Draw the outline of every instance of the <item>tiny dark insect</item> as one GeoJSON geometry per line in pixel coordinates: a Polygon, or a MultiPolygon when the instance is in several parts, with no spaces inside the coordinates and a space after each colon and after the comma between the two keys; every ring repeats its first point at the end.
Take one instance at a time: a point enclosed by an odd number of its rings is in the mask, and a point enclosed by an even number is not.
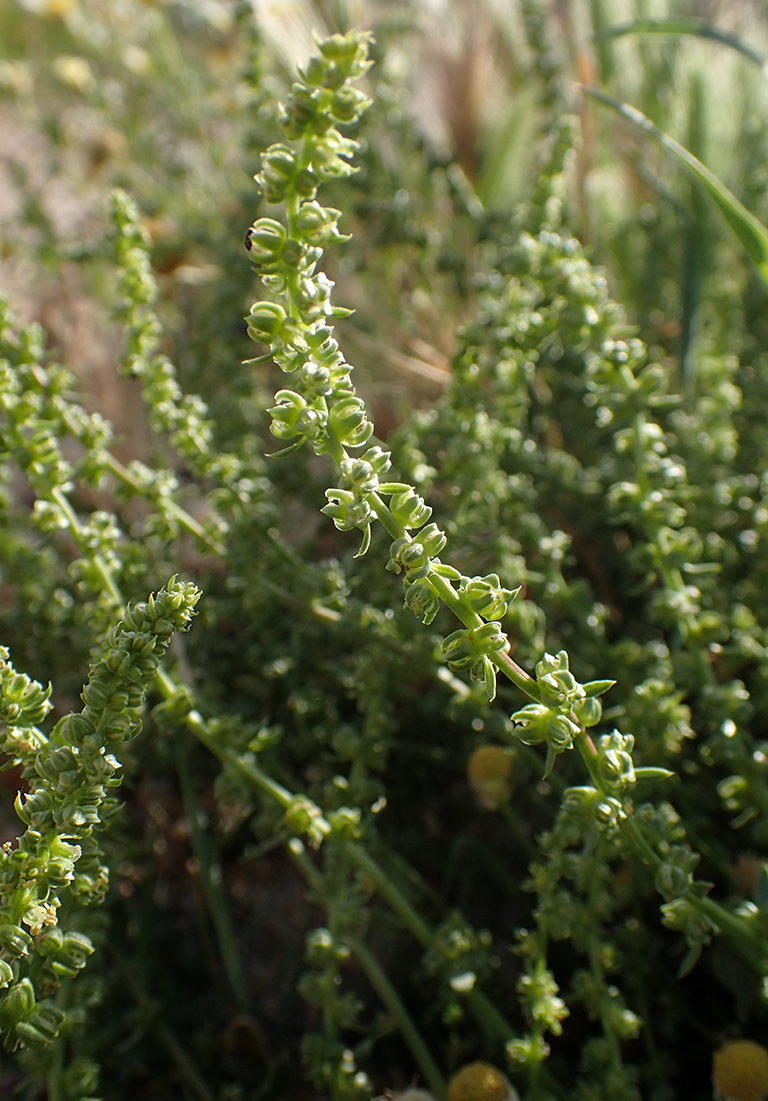
{"type": "Polygon", "coordinates": [[[244,243],[245,247],[249,252],[252,248],[252,232],[250,228],[246,233],[244,239],[244,243]]]}

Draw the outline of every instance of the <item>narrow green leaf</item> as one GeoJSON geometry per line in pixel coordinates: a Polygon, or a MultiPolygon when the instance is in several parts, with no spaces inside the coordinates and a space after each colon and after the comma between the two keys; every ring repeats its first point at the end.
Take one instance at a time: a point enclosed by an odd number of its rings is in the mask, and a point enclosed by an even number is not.
{"type": "Polygon", "coordinates": [[[674,16],[657,18],[642,18],[600,30],[594,37],[596,40],[633,35],[655,34],[699,37],[715,41],[735,50],[760,67],[764,75],[768,76],[768,60],[742,39],[735,35],[722,30],[700,18],[674,16]]]}
{"type": "Polygon", "coordinates": [[[701,955],[702,947],[701,943],[695,943],[690,946],[678,969],[677,974],[678,981],[690,973],[701,955]]]}
{"type": "Polygon", "coordinates": [[[305,437],[298,438],[298,440],[284,448],[274,452],[266,453],[265,457],[269,459],[272,458],[283,457],[298,451],[303,446],[306,441],[305,437]]]}
{"type": "Polygon", "coordinates": [[[370,546],[371,540],[371,525],[367,524],[363,530],[363,535],[361,545],[354,558],[359,558],[364,556],[367,552],[370,546]]]}
{"type": "Polygon", "coordinates": [[[635,769],[635,779],[639,781],[644,780],[656,780],[674,777],[675,773],[663,767],[644,766],[635,769]]]}
{"type": "Polygon", "coordinates": [[[595,697],[603,694],[616,684],[616,680],[607,679],[605,680],[597,680],[586,683],[582,686],[587,697],[595,697]]]}
{"type": "Polygon", "coordinates": [[[609,107],[657,141],[677,158],[687,172],[715,204],[755,265],[764,284],[768,287],[768,229],[747,210],[722,182],[703,164],[686,149],[658,128],[640,111],[609,96],[597,89],[584,87],[584,91],[594,99],[609,107]]]}
{"type": "Polygon", "coordinates": [[[394,494],[407,492],[412,490],[412,488],[408,483],[396,482],[381,482],[378,488],[380,493],[388,496],[394,494]]]}
{"type": "Polygon", "coordinates": [[[544,770],[542,776],[542,780],[546,780],[551,773],[556,762],[558,754],[556,750],[550,745],[548,744],[544,770]]]}

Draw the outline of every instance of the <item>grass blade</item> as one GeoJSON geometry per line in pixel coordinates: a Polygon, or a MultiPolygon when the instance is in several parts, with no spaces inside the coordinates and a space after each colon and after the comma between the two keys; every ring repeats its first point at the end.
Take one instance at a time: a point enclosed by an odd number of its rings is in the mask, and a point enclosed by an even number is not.
{"type": "Polygon", "coordinates": [[[594,88],[582,88],[589,96],[607,106],[657,141],[676,158],[687,172],[715,204],[755,265],[764,284],[768,287],[768,229],[746,209],[726,186],[700,161],[676,141],[653,124],[648,118],[635,108],[621,102],[594,88]]]}
{"type": "Polygon", "coordinates": [[[602,29],[594,35],[595,40],[642,34],[684,35],[698,37],[716,41],[738,52],[760,67],[764,75],[768,77],[768,59],[754,49],[740,37],[722,30],[700,18],[675,16],[663,18],[645,18],[602,29]]]}

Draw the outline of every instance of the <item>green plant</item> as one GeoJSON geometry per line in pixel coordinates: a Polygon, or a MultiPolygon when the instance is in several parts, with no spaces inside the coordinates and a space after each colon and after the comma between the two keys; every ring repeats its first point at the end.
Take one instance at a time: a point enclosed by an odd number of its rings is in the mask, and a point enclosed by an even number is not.
{"type": "MultiPolygon", "coordinates": [[[[569,227],[568,184],[577,127],[562,109],[559,69],[541,4],[521,5],[541,98],[536,188],[511,219],[474,203],[470,183],[433,165],[429,182],[455,212],[467,254],[452,271],[472,292],[472,312],[458,332],[443,396],[379,440],[333,329],[346,319],[319,264],[328,245],[349,245],[342,216],[319,189],[381,215],[363,114],[387,87],[357,88],[369,67],[370,35],[325,37],[282,101],[279,142],[264,153],[257,179],[262,201],[245,243],[263,288],[246,321],[260,352],[235,380],[209,379],[205,399],[184,391],[159,317],[163,307],[137,210],[122,191],[113,195],[111,249],[125,345],[120,368],[142,390],[151,441],[142,461],[118,459],[108,424],[85,410],[35,328],[2,327],[2,585],[9,596],[0,618],[16,666],[52,672],[59,719],[46,734],[47,692],[2,660],[4,754],[29,789],[16,803],[26,832],[6,849],[1,1019],[20,1060],[15,1085],[56,1098],[94,1096],[100,1060],[104,1096],[120,1096],[158,1067],[155,1096],[274,1097],[293,1095],[305,1075],[319,1096],[365,1099],[418,1073],[439,1100],[453,1071],[486,1058],[491,1089],[506,1090],[502,1065],[525,1099],[704,1095],[718,1037],[765,1026],[765,755],[766,645],[763,385],[754,314],[738,339],[726,287],[692,375],[639,341],[569,227]],[[462,780],[480,746],[505,762],[503,778],[483,812],[462,780]],[[257,410],[262,376],[274,362],[283,380],[268,413],[281,456],[264,461],[257,410]],[[178,570],[205,590],[189,641],[167,643],[190,620],[198,590],[174,580],[145,605],[122,608],[178,570]],[[81,715],[68,715],[86,662],[93,667],[81,715]],[[110,790],[121,766],[126,775],[122,817],[110,790]],[[351,160],[360,152],[368,174],[353,188],[351,160]],[[404,579],[404,606],[393,606],[394,573],[404,579]],[[300,1021],[300,1036],[285,1038],[285,1013],[300,1021]],[[287,981],[264,962],[285,955],[287,981]],[[144,736],[132,742],[145,693],[144,736]]],[[[439,269],[441,302],[454,300],[434,239],[410,237],[391,210],[387,224],[417,281],[439,269]]]]}

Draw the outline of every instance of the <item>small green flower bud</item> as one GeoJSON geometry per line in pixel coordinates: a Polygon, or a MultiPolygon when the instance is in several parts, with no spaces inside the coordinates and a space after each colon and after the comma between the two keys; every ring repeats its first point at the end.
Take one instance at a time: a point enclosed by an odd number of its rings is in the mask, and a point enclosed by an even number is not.
{"type": "Polygon", "coordinates": [[[356,499],[351,492],[339,489],[330,489],[325,492],[330,502],[322,508],[321,512],[330,517],[338,530],[347,531],[357,528],[367,528],[376,517],[365,499],[356,499]]]}
{"type": "Polygon", "coordinates": [[[547,740],[550,745],[559,749],[572,747],[573,738],[577,736],[579,732],[579,727],[564,715],[554,715],[550,720],[547,740]]]}
{"type": "Polygon", "coordinates": [[[337,70],[342,80],[353,80],[363,75],[372,64],[368,59],[368,45],[372,37],[366,33],[349,32],[345,35],[333,35],[323,40],[318,46],[325,61],[336,63],[332,66],[326,66],[325,87],[333,87],[332,78],[337,70]]]}
{"type": "Polygon", "coordinates": [[[596,803],[594,809],[594,816],[596,821],[605,826],[614,826],[620,819],[624,817],[624,812],[620,802],[616,799],[612,797],[607,797],[596,803]]]}
{"type": "Polygon", "coordinates": [[[460,591],[465,602],[472,610],[486,619],[499,620],[505,615],[508,602],[515,597],[517,591],[513,592],[502,587],[498,575],[492,574],[485,577],[477,577],[464,579],[460,587],[460,591]]]}
{"type": "Polygon", "coordinates": [[[12,1027],[21,1021],[30,1019],[35,1007],[35,995],[33,986],[29,978],[24,978],[7,990],[0,1001],[0,1019],[8,1026],[12,1027]]]}
{"type": "Polygon", "coordinates": [[[247,319],[249,337],[256,341],[265,344],[270,344],[280,333],[285,323],[287,316],[285,310],[277,303],[261,301],[253,304],[247,319]]]}
{"type": "Polygon", "coordinates": [[[342,212],[333,208],[324,208],[315,200],[302,202],[297,219],[298,229],[307,240],[321,244],[340,243],[348,239],[348,235],[343,234],[338,231],[337,222],[342,212]]]}
{"type": "Polygon", "coordinates": [[[400,560],[408,574],[420,571],[424,571],[429,566],[429,559],[424,547],[420,542],[415,540],[408,543],[404,546],[400,555],[400,560]]]}
{"type": "Polygon", "coordinates": [[[359,808],[342,807],[329,813],[328,820],[332,830],[337,836],[353,839],[360,837],[360,823],[361,813],[359,808]]]}
{"type": "Polygon", "coordinates": [[[368,420],[365,405],[361,398],[347,396],[334,404],[330,412],[330,425],[341,443],[350,447],[355,447],[367,442],[373,431],[373,427],[368,420]]]}
{"type": "Polygon", "coordinates": [[[542,701],[553,706],[558,706],[575,700],[583,695],[583,691],[573,675],[566,669],[557,669],[539,676],[537,682],[540,689],[542,701]]]}
{"type": "Polygon", "coordinates": [[[592,816],[594,803],[600,797],[596,788],[589,786],[578,786],[565,789],[563,800],[563,808],[566,813],[584,821],[590,820],[592,816]]]}
{"type": "Polygon", "coordinates": [[[387,571],[398,574],[402,571],[403,567],[401,556],[404,549],[410,542],[410,538],[406,536],[396,540],[390,545],[389,559],[385,567],[387,571]]]}
{"type": "Polygon", "coordinates": [[[256,221],[248,232],[247,237],[252,260],[259,265],[272,265],[279,259],[287,239],[287,231],[281,223],[273,219],[267,218],[261,218],[256,221]]]}
{"type": "Polygon", "coordinates": [[[329,109],[331,117],[337,122],[343,124],[348,124],[357,120],[372,102],[368,96],[353,87],[346,86],[338,89],[333,95],[329,109]]]}
{"type": "Polygon", "coordinates": [[[299,68],[299,73],[306,84],[315,87],[321,86],[327,67],[322,58],[313,55],[305,66],[299,68]]]}
{"type": "Polygon", "coordinates": [[[362,496],[376,491],[379,483],[378,478],[370,463],[361,458],[342,460],[341,465],[344,486],[349,489],[357,496],[362,496]]]}
{"type": "Polygon", "coordinates": [[[381,475],[387,472],[391,466],[391,452],[385,451],[377,445],[368,449],[362,456],[365,461],[371,464],[377,475],[381,475]]]}
{"type": "Polygon", "coordinates": [[[277,144],[270,147],[263,156],[261,170],[255,178],[267,201],[271,203],[278,203],[284,200],[296,175],[298,165],[295,152],[287,145],[277,144]]]}
{"type": "Polygon", "coordinates": [[[335,943],[333,937],[327,928],[318,928],[311,931],[306,939],[306,961],[313,966],[322,966],[330,959],[335,959],[335,943]]]}
{"type": "Polygon", "coordinates": [[[450,667],[457,670],[465,669],[471,663],[473,655],[473,649],[468,630],[461,628],[451,633],[443,639],[441,650],[450,667]]]}
{"type": "Polygon", "coordinates": [[[440,607],[440,602],[431,587],[427,578],[417,576],[412,580],[408,578],[405,583],[404,604],[423,624],[428,625],[434,620],[440,607]]]}
{"type": "Polygon", "coordinates": [[[322,134],[331,124],[331,120],[320,108],[317,89],[311,89],[298,82],[294,82],[286,103],[280,115],[280,122],[287,137],[294,140],[308,133],[322,134]]]}
{"type": "Polygon", "coordinates": [[[311,401],[317,398],[326,396],[332,392],[331,374],[328,368],[319,365],[313,360],[309,360],[301,366],[299,374],[301,379],[303,392],[307,399],[311,401]]]}
{"type": "Polygon", "coordinates": [[[581,725],[587,728],[597,725],[602,717],[602,703],[595,697],[587,697],[576,701],[573,706],[573,711],[581,725]]]}
{"type": "Polygon", "coordinates": [[[405,492],[393,494],[389,506],[396,519],[406,528],[417,529],[423,526],[431,515],[432,510],[414,490],[409,487],[405,492]]]}
{"type": "Polygon", "coordinates": [[[28,950],[32,942],[32,936],[19,925],[2,922],[0,926],[0,945],[4,952],[16,958],[20,958],[28,954],[28,950]]]}
{"type": "Polygon", "coordinates": [[[286,824],[290,830],[298,835],[305,835],[314,846],[318,845],[331,829],[328,822],[323,819],[320,809],[311,800],[304,796],[297,795],[292,798],[286,810],[285,815],[286,824]]]}
{"type": "Polygon", "coordinates": [[[432,523],[422,528],[419,532],[418,537],[427,554],[431,557],[436,557],[443,550],[447,543],[447,539],[444,532],[439,529],[436,524],[432,523]]]}

